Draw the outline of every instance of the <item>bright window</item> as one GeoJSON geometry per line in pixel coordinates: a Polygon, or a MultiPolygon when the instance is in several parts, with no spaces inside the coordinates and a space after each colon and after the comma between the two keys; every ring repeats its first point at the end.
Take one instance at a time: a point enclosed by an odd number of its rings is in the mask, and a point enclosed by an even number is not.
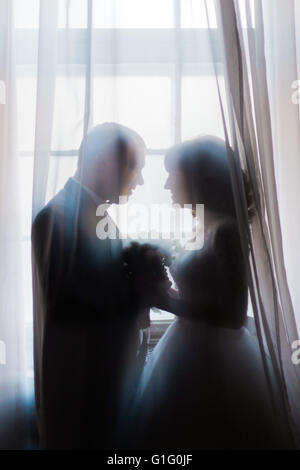
{"type": "MultiPolygon", "coordinates": [[[[166,175],[163,164],[163,157],[165,150],[176,142],[203,133],[223,136],[223,132],[215,79],[212,65],[204,2],[197,0],[93,0],[92,60],[92,87],[91,112],[92,124],[108,121],[116,121],[133,128],[143,136],[148,148],[144,174],[145,184],[137,190],[132,199],[136,203],[170,202],[170,194],[163,188],[166,175]]],[[[76,156],[83,132],[87,51],[88,0],[58,0],[58,47],[51,157],[47,198],[51,198],[74,172],[76,167],[76,156]]],[[[26,281],[24,292],[28,323],[32,322],[32,302],[30,293],[30,237],[35,115],[39,12],[39,0],[15,0],[15,16],[17,71],[18,141],[21,171],[22,211],[24,274],[26,281]]],[[[212,0],[208,0],[208,10],[216,55],[221,55],[217,37],[217,21],[212,0]]],[[[241,12],[244,26],[246,22],[245,1],[240,0],[241,12]]],[[[221,64],[217,63],[223,94],[224,92],[221,64]]],[[[153,313],[152,318],[173,318],[168,314],[163,316],[153,313]]]]}

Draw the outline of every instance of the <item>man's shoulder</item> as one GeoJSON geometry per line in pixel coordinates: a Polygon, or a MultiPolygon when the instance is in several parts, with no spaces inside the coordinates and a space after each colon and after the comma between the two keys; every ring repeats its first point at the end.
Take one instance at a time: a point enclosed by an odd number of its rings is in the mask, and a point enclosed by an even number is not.
{"type": "Polygon", "coordinates": [[[35,227],[39,227],[44,225],[50,222],[51,219],[56,216],[58,211],[57,210],[56,205],[52,202],[54,201],[51,201],[46,205],[38,212],[33,221],[32,226],[35,227]]]}
{"type": "Polygon", "coordinates": [[[50,229],[52,229],[58,226],[66,216],[66,212],[61,200],[57,195],[52,200],[47,203],[38,213],[35,217],[32,224],[32,236],[37,235],[44,233],[50,229]]]}
{"type": "Polygon", "coordinates": [[[37,214],[34,219],[32,225],[32,230],[35,231],[48,224],[53,216],[53,212],[52,207],[48,204],[42,208],[37,214]]]}

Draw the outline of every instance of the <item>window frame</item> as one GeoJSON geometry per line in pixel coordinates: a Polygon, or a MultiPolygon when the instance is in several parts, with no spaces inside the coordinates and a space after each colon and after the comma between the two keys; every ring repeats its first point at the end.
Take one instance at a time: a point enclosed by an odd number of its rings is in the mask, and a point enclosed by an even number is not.
{"type": "MultiPolygon", "coordinates": [[[[189,74],[199,75],[199,67],[207,65],[211,68],[212,60],[210,51],[214,49],[214,57],[218,71],[221,66],[221,51],[218,45],[218,29],[212,30],[212,43],[208,43],[208,28],[176,28],[146,29],[93,29],[92,33],[93,63],[97,70],[97,75],[104,75],[113,76],[110,69],[119,75],[133,74],[137,75],[155,75],[159,69],[161,76],[170,76],[172,85],[172,98],[175,104],[174,115],[173,144],[181,141],[181,82],[184,75],[184,66],[190,64],[194,70],[189,70],[189,74]],[[118,54],[113,54],[114,48],[117,52],[117,45],[121,47],[118,54]],[[194,44],[205,44],[205,47],[194,47],[194,44]],[[111,56],[115,58],[114,62],[111,61],[111,56]],[[106,44],[112,44],[109,49],[106,44]]],[[[86,47],[88,43],[88,28],[74,28],[70,29],[58,28],[57,74],[63,74],[64,67],[68,64],[76,74],[84,76],[87,63],[86,52],[86,47]]],[[[35,76],[37,61],[38,29],[15,28],[17,75],[35,76]]],[[[164,319],[160,320],[156,319],[151,321],[151,337],[150,342],[152,346],[157,343],[159,339],[174,320],[173,318],[168,320],[164,319]]],[[[78,149],[59,150],[53,148],[50,153],[51,157],[75,157],[78,149]]],[[[154,157],[165,153],[166,148],[148,148],[146,154],[154,157]]],[[[32,157],[34,150],[19,150],[19,157],[32,157]]],[[[28,236],[24,236],[22,241],[29,242],[28,236]]]]}

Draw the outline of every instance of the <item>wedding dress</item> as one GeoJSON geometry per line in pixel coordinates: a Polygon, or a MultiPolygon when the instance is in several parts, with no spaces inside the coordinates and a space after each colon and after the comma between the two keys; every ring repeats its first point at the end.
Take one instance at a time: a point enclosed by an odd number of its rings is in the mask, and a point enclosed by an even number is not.
{"type": "Polygon", "coordinates": [[[244,325],[247,309],[247,282],[237,227],[232,223],[220,225],[208,238],[202,250],[185,253],[172,272],[182,297],[193,300],[193,304],[204,297],[209,308],[203,312],[199,306],[199,316],[180,316],[172,323],[155,348],[143,371],[132,412],[128,446],[132,448],[165,449],[242,449],[283,448],[290,447],[284,426],[279,396],[275,396],[275,408],[272,403],[256,336],[250,333],[244,325]]]}

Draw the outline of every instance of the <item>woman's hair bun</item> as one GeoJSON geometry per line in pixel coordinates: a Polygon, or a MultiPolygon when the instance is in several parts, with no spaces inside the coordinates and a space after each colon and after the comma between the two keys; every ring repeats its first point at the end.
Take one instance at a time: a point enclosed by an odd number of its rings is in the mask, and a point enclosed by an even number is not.
{"type": "Polygon", "coordinates": [[[242,170],[243,181],[244,185],[246,200],[247,205],[248,217],[249,221],[251,221],[255,213],[255,209],[254,202],[253,193],[247,172],[244,170],[242,170]]]}

